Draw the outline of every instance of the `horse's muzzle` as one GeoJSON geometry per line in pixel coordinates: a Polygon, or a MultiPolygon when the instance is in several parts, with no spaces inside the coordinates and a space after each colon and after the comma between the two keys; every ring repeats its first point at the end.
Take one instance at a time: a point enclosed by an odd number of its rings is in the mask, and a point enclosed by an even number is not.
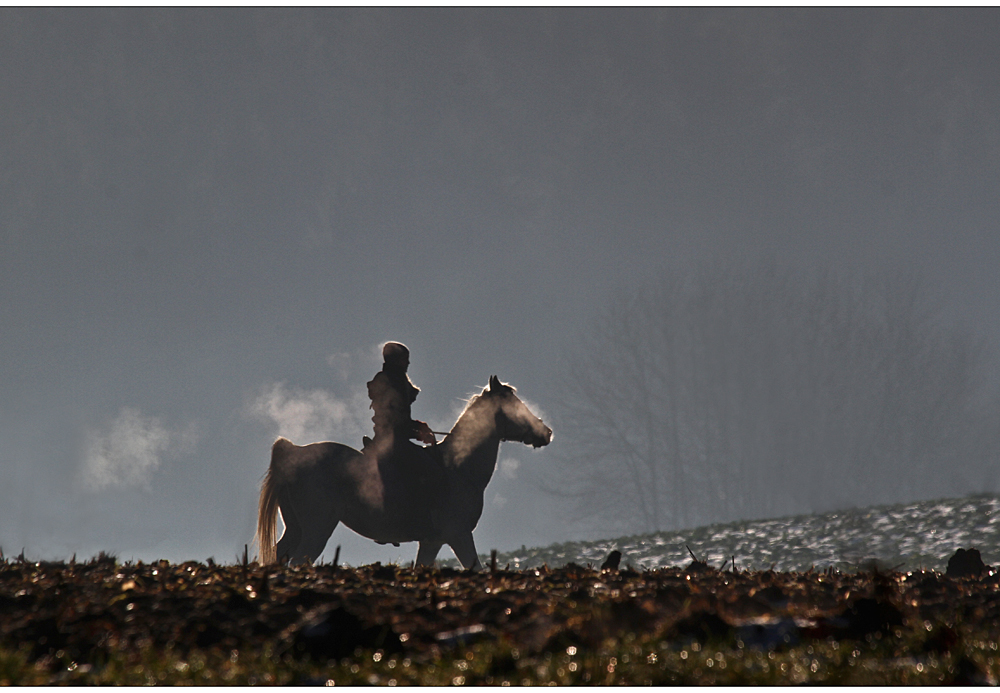
{"type": "Polygon", "coordinates": [[[530,443],[534,448],[538,448],[546,445],[550,443],[552,439],[553,434],[551,429],[545,426],[545,433],[534,440],[530,443]]]}

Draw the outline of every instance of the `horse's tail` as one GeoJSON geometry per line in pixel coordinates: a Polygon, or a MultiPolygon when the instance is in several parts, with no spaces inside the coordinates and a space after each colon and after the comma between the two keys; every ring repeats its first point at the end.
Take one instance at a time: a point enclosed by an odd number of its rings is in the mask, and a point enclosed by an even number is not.
{"type": "Polygon", "coordinates": [[[279,437],[272,446],[272,454],[269,468],[262,482],[258,511],[257,533],[255,539],[258,546],[260,564],[265,565],[277,563],[276,537],[277,525],[277,515],[279,508],[279,493],[282,482],[278,477],[282,475],[279,470],[288,452],[292,449],[293,445],[290,441],[283,437],[279,437]]]}

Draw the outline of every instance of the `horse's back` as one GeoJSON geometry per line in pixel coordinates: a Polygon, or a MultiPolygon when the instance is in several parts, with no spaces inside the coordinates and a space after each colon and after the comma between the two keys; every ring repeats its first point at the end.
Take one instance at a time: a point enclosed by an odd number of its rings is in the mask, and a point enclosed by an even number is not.
{"type": "Polygon", "coordinates": [[[344,444],[330,441],[320,442],[299,446],[284,438],[278,438],[272,446],[271,471],[283,480],[290,483],[310,482],[315,473],[333,472],[353,461],[357,461],[363,457],[361,452],[344,444]]]}

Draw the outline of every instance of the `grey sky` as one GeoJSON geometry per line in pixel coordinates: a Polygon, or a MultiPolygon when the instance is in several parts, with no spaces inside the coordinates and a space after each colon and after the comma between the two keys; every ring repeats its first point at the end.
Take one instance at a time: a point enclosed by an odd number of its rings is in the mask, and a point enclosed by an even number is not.
{"type": "MultiPolygon", "coordinates": [[[[362,388],[379,367],[378,344],[395,338],[412,348],[411,378],[423,389],[412,414],[439,427],[494,373],[549,415],[560,390],[558,357],[610,289],[639,282],[666,265],[719,255],[841,267],[918,266],[939,282],[949,313],[997,337],[1000,173],[1000,13],[995,9],[141,9],[0,9],[0,272],[3,359],[0,365],[0,545],[6,553],[59,557],[110,550],[125,558],[232,558],[252,536],[257,487],[280,427],[307,435],[359,436],[371,427],[362,388]]],[[[556,422],[554,443],[543,452],[506,444],[476,536],[481,551],[574,537],[552,502],[532,488],[532,474],[558,447],[556,422]]],[[[333,536],[349,562],[412,558],[414,546],[387,552],[351,538],[343,527],[333,536]]]]}

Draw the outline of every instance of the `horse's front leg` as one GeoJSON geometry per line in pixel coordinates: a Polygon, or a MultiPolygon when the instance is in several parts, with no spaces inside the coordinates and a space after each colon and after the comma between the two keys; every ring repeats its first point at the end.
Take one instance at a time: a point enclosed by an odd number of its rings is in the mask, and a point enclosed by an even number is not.
{"type": "Polygon", "coordinates": [[[415,566],[426,565],[432,566],[444,542],[424,541],[419,542],[415,566]]]}
{"type": "Polygon", "coordinates": [[[456,556],[465,568],[472,571],[477,571],[482,569],[471,532],[468,532],[448,542],[456,556]]]}

